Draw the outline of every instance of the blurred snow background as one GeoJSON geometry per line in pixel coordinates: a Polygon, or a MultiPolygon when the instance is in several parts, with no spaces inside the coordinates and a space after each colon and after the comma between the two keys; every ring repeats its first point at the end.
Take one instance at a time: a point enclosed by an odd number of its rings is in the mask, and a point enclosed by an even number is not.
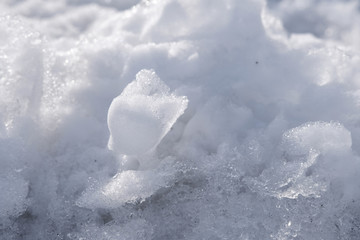
{"type": "Polygon", "coordinates": [[[56,0],[2,0],[0,7],[0,239],[80,239],[92,240],[137,239],[274,239],[278,240],[297,239],[360,239],[360,2],[355,0],[242,0],[181,0],[56,0]]]}

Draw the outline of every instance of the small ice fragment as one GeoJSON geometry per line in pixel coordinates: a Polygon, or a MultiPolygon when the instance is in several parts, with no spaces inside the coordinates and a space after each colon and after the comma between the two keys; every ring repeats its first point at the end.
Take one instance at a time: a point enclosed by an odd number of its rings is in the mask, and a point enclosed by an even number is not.
{"type": "Polygon", "coordinates": [[[188,99],[183,96],[178,96],[170,92],[169,88],[156,74],[153,70],[141,70],[136,76],[136,80],[127,85],[121,94],[113,100],[108,111],[108,127],[110,131],[110,136],[108,144],[108,148],[119,154],[132,155],[138,155],[143,154],[154,148],[168,132],[177,119],[182,115],[187,107],[188,99]]]}

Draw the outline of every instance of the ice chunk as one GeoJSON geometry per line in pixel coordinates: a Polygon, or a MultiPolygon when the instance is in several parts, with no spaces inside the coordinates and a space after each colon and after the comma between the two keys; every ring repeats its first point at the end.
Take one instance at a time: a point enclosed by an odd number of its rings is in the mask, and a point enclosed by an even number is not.
{"type": "Polygon", "coordinates": [[[135,155],[142,154],[147,152],[156,146],[167,133],[180,115],[182,115],[187,107],[188,101],[186,97],[182,96],[178,96],[170,92],[169,87],[163,82],[160,79],[153,70],[142,70],[136,75],[136,79],[127,86],[120,95],[113,100],[108,111],[108,127],[110,131],[110,137],[108,145],[109,149],[114,150],[117,154],[135,155]]]}

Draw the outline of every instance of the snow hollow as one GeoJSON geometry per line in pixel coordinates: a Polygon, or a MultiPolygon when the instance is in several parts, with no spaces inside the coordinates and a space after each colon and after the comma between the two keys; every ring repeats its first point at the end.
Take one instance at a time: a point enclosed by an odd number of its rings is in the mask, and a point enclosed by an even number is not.
{"type": "Polygon", "coordinates": [[[360,2],[356,0],[225,0],[221,1],[211,0],[5,0],[0,2],[0,239],[13,240],[172,240],[225,239],[256,240],[360,239],[360,2]]]}

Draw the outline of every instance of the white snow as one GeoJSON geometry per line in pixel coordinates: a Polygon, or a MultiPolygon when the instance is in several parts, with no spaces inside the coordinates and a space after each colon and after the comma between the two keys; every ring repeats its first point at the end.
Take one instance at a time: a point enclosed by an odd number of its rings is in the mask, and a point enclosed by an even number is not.
{"type": "Polygon", "coordinates": [[[14,177],[14,176],[2,174],[2,176],[0,179],[0,187],[3,191],[0,197],[1,206],[0,213],[0,218],[5,219],[11,216],[17,216],[21,213],[26,209],[26,196],[28,192],[28,184],[23,179],[14,177]]]}
{"type": "Polygon", "coordinates": [[[360,3],[356,0],[180,0],[5,0],[0,2],[0,239],[78,240],[119,239],[263,239],[285,240],[296,239],[358,240],[360,236],[360,64],[360,3]]]}

